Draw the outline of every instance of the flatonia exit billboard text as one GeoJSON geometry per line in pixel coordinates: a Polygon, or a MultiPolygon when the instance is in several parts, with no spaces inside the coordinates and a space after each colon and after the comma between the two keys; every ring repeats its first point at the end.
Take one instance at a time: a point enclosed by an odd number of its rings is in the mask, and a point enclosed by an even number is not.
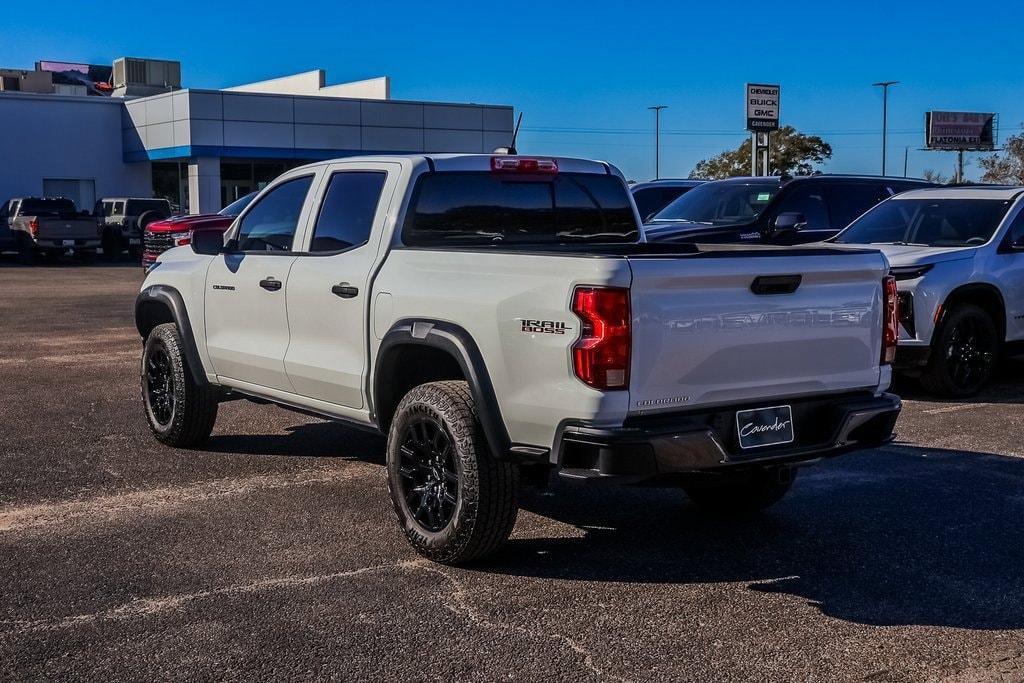
{"type": "Polygon", "coordinates": [[[747,130],[754,132],[767,132],[777,130],[779,126],[780,96],[780,85],[760,84],[747,83],[746,88],[746,108],[747,130]]]}
{"type": "Polygon", "coordinates": [[[926,113],[926,145],[927,149],[948,150],[993,150],[995,146],[995,113],[954,112],[932,111],[926,113]]]}

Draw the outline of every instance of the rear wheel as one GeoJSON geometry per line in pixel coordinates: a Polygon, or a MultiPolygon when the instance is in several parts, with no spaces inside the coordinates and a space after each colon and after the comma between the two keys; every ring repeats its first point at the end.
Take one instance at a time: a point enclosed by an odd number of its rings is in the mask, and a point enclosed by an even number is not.
{"type": "Polygon", "coordinates": [[[18,244],[18,252],[19,262],[24,265],[32,265],[36,262],[37,252],[35,245],[31,238],[24,234],[20,234],[18,244]]]}
{"type": "Polygon", "coordinates": [[[122,246],[120,237],[113,229],[107,229],[103,231],[101,239],[101,245],[103,252],[103,258],[107,261],[115,261],[120,259],[122,252],[122,246]]]}
{"type": "Polygon", "coordinates": [[[781,500],[790,489],[796,475],[796,469],[788,466],[772,466],[753,470],[742,476],[720,482],[710,479],[706,481],[698,480],[683,487],[691,501],[701,508],[723,515],[739,515],[750,514],[767,508],[781,500]]]}
{"type": "Polygon", "coordinates": [[[920,378],[921,385],[929,392],[939,396],[958,398],[969,397],[979,392],[991,378],[999,354],[999,342],[997,329],[991,317],[984,309],[972,304],[963,304],[952,309],[935,334],[928,363],[920,378]]]}
{"type": "Polygon", "coordinates": [[[489,450],[477,418],[473,398],[465,381],[445,381],[425,384],[412,389],[399,404],[388,434],[387,465],[389,489],[399,521],[409,543],[422,555],[437,562],[456,564],[480,558],[495,551],[506,541],[514,526],[518,510],[516,499],[518,472],[514,465],[496,459],[489,450]]]}
{"type": "Polygon", "coordinates": [[[183,352],[183,344],[174,322],[154,327],[146,341],[142,362],[141,381],[145,410],[150,428],[158,440],[170,446],[187,447],[199,445],[207,439],[212,431],[217,416],[218,402],[213,387],[197,385],[193,379],[183,352]]]}

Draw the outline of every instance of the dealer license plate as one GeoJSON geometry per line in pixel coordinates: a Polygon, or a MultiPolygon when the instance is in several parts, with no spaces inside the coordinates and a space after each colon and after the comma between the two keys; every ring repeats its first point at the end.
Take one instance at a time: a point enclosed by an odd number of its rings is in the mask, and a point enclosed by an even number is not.
{"type": "Polygon", "coordinates": [[[736,416],[737,432],[741,448],[748,449],[789,443],[794,441],[794,427],[790,405],[782,405],[741,411],[737,411],[736,416]]]}

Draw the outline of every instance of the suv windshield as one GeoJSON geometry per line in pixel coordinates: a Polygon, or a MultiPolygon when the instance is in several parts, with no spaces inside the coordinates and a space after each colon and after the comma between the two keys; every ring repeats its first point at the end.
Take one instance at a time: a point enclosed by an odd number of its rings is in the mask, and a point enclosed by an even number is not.
{"type": "Polygon", "coordinates": [[[231,217],[236,217],[248,206],[258,193],[258,191],[255,191],[240,198],[229,204],[217,213],[220,215],[231,217]]]}
{"type": "Polygon", "coordinates": [[[685,221],[717,225],[753,222],[780,189],[779,179],[767,180],[752,180],[748,182],[710,182],[697,186],[667,206],[653,217],[652,221],[685,221]]]}
{"type": "Polygon", "coordinates": [[[412,245],[559,244],[636,242],[639,238],[639,229],[626,186],[617,176],[563,172],[549,176],[536,174],[521,175],[484,172],[437,172],[424,174],[417,183],[403,234],[404,243],[412,245]]]}
{"type": "Polygon", "coordinates": [[[982,245],[989,241],[1012,204],[1011,200],[979,199],[894,199],[882,203],[862,216],[835,238],[835,242],[861,244],[901,244],[934,247],[962,247],[982,245]]]}

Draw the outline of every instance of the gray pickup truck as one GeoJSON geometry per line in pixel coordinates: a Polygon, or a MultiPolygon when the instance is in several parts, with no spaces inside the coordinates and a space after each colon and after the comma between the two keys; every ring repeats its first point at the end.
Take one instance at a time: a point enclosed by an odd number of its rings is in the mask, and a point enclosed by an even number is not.
{"type": "Polygon", "coordinates": [[[77,254],[94,254],[100,243],[95,219],[86,212],[79,212],[71,200],[64,198],[38,198],[28,197],[10,199],[0,207],[0,233],[0,240],[11,243],[18,252],[22,263],[31,264],[40,255],[53,259],[73,248],[77,254]]]}

